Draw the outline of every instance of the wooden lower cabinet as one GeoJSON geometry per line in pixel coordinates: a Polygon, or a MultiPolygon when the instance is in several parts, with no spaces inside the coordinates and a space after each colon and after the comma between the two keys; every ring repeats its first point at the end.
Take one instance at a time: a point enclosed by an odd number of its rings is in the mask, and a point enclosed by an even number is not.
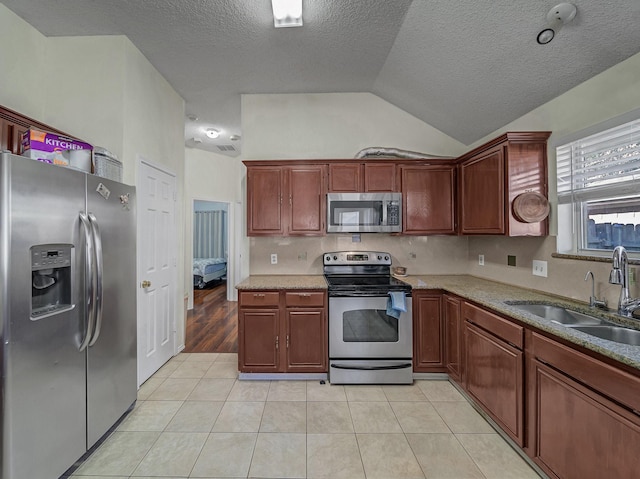
{"type": "Polygon", "coordinates": [[[446,372],[444,348],[444,332],[442,312],[442,292],[422,292],[413,290],[412,299],[413,321],[414,361],[414,372],[446,372]]]}
{"type": "Polygon", "coordinates": [[[552,478],[567,479],[632,478],[638,477],[640,469],[640,455],[637,450],[640,443],[640,418],[635,410],[640,402],[640,379],[585,355],[557,342],[533,333],[532,340],[529,381],[530,435],[533,441],[529,453],[537,464],[552,478]]]}
{"type": "Polygon", "coordinates": [[[326,301],[326,291],[248,291],[244,290],[239,294],[238,363],[239,371],[249,373],[261,373],[304,372],[322,373],[327,372],[328,352],[328,341],[326,301]]]}
{"type": "Polygon", "coordinates": [[[445,346],[445,363],[449,377],[457,383],[461,383],[462,379],[462,343],[461,302],[460,298],[447,294],[443,295],[444,305],[445,346]]]}
{"type": "Polygon", "coordinates": [[[525,441],[524,424],[524,401],[523,397],[524,387],[524,353],[518,346],[522,348],[523,328],[513,324],[505,319],[465,302],[463,307],[465,322],[465,364],[464,368],[465,388],[468,393],[518,445],[523,446],[525,441]],[[520,341],[516,341],[519,333],[520,341]],[[510,343],[509,338],[515,341],[510,343]]]}
{"type": "Polygon", "coordinates": [[[239,313],[239,329],[238,333],[240,370],[246,372],[278,372],[280,368],[279,335],[280,315],[279,310],[245,310],[241,309],[239,313]]]}

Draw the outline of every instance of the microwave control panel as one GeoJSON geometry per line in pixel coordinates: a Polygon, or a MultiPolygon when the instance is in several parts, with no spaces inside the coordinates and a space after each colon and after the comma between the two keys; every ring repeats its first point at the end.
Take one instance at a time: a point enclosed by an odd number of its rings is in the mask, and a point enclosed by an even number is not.
{"type": "Polygon", "coordinates": [[[387,224],[390,226],[395,226],[400,224],[400,206],[397,202],[392,202],[387,205],[387,224]]]}

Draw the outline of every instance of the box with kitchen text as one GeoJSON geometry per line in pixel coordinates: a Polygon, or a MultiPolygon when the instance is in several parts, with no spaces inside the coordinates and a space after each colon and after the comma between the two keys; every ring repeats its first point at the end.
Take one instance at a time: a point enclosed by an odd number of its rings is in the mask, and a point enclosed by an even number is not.
{"type": "Polygon", "coordinates": [[[70,138],[32,128],[22,134],[21,151],[23,156],[36,160],[61,166],[70,166],[71,158],[76,150],[88,150],[89,158],[94,147],[89,144],[70,138]]]}

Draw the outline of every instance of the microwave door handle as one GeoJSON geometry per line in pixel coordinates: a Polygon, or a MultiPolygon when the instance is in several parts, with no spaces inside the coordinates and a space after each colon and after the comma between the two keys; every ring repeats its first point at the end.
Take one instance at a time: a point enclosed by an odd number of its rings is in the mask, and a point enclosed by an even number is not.
{"type": "Polygon", "coordinates": [[[86,296],[86,309],[84,307],[86,332],[84,337],[79,347],[79,351],[84,351],[88,346],[90,340],[93,334],[93,323],[95,307],[94,288],[94,268],[93,259],[94,257],[91,227],[87,216],[81,213],[80,218],[85,240],[85,283],[84,292],[86,296]]]}
{"type": "Polygon", "coordinates": [[[385,201],[382,201],[382,225],[387,225],[387,216],[389,203],[385,201]]]}
{"type": "Polygon", "coordinates": [[[89,346],[93,346],[100,335],[103,312],[103,256],[101,235],[96,217],[90,213],[88,214],[91,225],[95,247],[96,269],[95,267],[96,284],[95,305],[96,303],[95,314],[95,327],[92,339],[89,344],[89,346]]]}

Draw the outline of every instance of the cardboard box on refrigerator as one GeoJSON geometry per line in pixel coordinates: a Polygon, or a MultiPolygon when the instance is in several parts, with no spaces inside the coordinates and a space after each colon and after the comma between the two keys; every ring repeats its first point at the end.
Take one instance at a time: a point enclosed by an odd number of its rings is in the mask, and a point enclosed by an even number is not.
{"type": "Polygon", "coordinates": [[[22,136],[21,148],[22,156],[36,160],[61,166],[74,166],[71,158],[79,156],[76,152],[83,149],[83,154],[88,154],[90,159],[93,146],[78,140],[39,130],[34,128],[29,128],[22,136]]]}

